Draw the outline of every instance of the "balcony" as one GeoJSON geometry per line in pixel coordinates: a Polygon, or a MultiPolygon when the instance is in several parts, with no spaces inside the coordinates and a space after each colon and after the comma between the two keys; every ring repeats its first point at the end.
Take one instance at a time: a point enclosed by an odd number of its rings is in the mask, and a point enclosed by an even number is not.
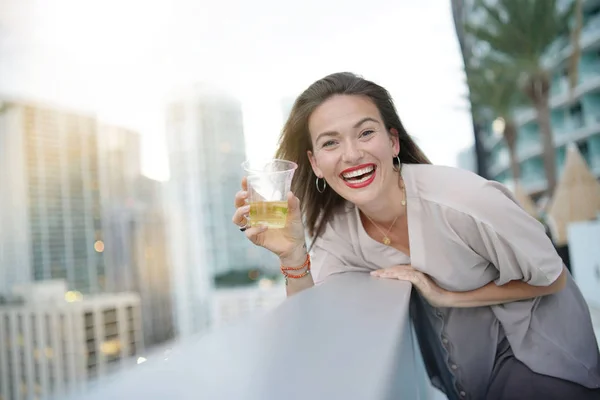
{"type": "MultiPolygon", "coordinates": [[[[545,177],[539,177],[537,178],[531,179],[520,182],[525,191],[530,195],[540,193],[546,190],[547,184],[545,177]]],[[[596,176],[596,178],[600,179],[600,166],[590,168],[592,173],[596,176]]],[[[600,344],[600,314],[597,318],[597,336],[600,344]]]]}
{"type": "Polygon", "coordinates": [[[429,384],[409,321],[408,308],[411,288],[407,282],[379,280],[362,273],[345,273],[330,278],[324,283],[289,298],[268,314],[211,332],[203,336],[175,346],[165,360],[165,355],[149,356],[148,361],[117,377],[113,376],[101,382],[85,396],[85,400],[126,399],[225,399],[263,400],[346,399],[386,400],[391,399],[434,399],[435,393],[429,384]]]}
{"type": "Polygon", "coordinates": [[[598,14],[589,19],[586,23],[582,30],[581,35],[581,45],[582,49],[586,49],[592,46],[595,46],[600,43],[600,14],[598,14]]]}
{"type": "MultiPolygon", "coordinates": [[[[557,39],[550,47],[546,55],[542,56],[542,64],[547,68],[552,70],[563,64],[571,54],[573,49],[568,39],[564,37],[557,39]]],[[[596,15],[587,20],[581,32],[580,43],[581,50],[584,51],[600,44],[600,15],[596,15]]],[[[592,8],[593,4],[588,7],[592,8]]]]}
{"type": "MultiPolygon", "coordinates": [[[[600,70],[597,72],[591,72],[582,75],[582,81],[576,86],[572,96],[573,99],[579,98],[586,93],[593,91],[600,90],[600,70]]],[[[555,94],[550,99],[550,108],[553,109],[563,107],[569,104],[571,97],[568,89],[568,85],[562,84],[560,88],[555,89],[555,94]]],[[[531,107],[523,107],[515,113],[515,120],[518,126],[534,121],[536,117],[535,109],[531,107]]]]}
{"type": "MultiPolygon", "coordinates": [[[[600,132],[600,118],[586,118],[587,123],[584,126],[568,124],[560,130],[554,127],[554,141],[555,149],[564,146],[571,142],[578,142],[600,132]]],[[[541,142],[529,142],[525,145],[518,146],[517,153],[520,163],[530,158],[538,156],[542,154],[542,146],[541,142]]],[[[503,162],[496,162],[489,166],[489,172],[492,177],[501,173],[510,167],[508,160],[502,159],[503,162]]]]}

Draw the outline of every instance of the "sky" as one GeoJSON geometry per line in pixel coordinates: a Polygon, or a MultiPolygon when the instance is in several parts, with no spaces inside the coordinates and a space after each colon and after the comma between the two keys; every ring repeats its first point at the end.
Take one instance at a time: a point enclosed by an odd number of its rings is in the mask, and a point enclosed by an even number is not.
{"type": "Polygon", "coordinates": [[[249,157],[265,157],[273,154],[282,123],[282,101],[296,96],[314,81],[332,72],[349,71],[357,73],[384,86],[391,92],[404,125],[435,164],[455,165],[458,152],[472,143],[472,128],[464,96],[466,92],[459,49],[454,31],[449,0],[306,0],[294,2],[275,0],[153,0],[0,0],[0,95],[44,102],[67,108],[96,114],[104,122],[120,125],[136,130],[143,136],[143,172],[154,179],[168,179],[168,166],[164,133],[164,105],[175,89],[198,82],[210,82],[242,100],[247,153],[249,157]]]}

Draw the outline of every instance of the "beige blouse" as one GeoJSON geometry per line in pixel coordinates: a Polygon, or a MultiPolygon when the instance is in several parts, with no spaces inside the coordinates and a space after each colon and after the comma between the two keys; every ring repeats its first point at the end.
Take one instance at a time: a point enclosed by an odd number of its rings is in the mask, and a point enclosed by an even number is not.
{"type": "MultiPolygon", "coordinates": [[[[546,286],[554,282],[563,271],[563,264],[541,224],[522,209],[507,188],[497,182],[489,181],[468,171],[449,167],[426,165],[403,165],[402,174],[406,186],[410,257],[371,238],[363,228],[357,208],[349,203],[328,223],[322,236],[316,239],[312,252],[313,276],[317,284],[333,274],[354,271],[366,272],[399,264],[409,264],[430,276],[440,287],[452,291],[467,291],[479,288],[491,282],[502,285],[512,280],[521,280],[535,286],[546,286]]],[[[450,367],[464,387],[471,389],[484,387],[493,366],[497,342],[503,337],[507,338],[516,357],[536,372],[573,381],[591,388],[600,388],[600,358],[587,305],[570,275],[566,288],[553,295],[494,306],[459,309],[432,309],[439,317],[439,336],[448,351],[450,367]]]]}

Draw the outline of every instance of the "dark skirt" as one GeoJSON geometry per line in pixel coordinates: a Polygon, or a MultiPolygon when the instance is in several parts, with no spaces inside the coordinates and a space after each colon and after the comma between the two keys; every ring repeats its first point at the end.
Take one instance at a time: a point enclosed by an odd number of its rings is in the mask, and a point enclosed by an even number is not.
{"type": "Polygon", "coordinates": [[[497,356],[486,400],[596,400],[600,400],[600,389],[590,389],[575,383],[565,380],[535,373],[524,364],[514,357],[509,345],[506,350],[497,356]]]}

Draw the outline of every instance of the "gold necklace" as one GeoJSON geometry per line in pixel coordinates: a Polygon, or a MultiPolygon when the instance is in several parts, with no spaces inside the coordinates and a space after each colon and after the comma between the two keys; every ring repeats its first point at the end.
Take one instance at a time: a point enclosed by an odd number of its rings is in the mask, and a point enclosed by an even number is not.
{"type": "MultiPolygon", "coordinates": [[[[391,244],[391,240],[388,235],[395,224],[399,216],[396,217],[390,226],[386,233],[366,214],[365,215],[382,234],[383,236],[382,243],[389,246],[391,244]]],[[[404,186],[402,183],[401,187],[403,192],[403,197],[404,197],[401,201],[402,206],[406,206],[406,194],[404,186]]]]}

